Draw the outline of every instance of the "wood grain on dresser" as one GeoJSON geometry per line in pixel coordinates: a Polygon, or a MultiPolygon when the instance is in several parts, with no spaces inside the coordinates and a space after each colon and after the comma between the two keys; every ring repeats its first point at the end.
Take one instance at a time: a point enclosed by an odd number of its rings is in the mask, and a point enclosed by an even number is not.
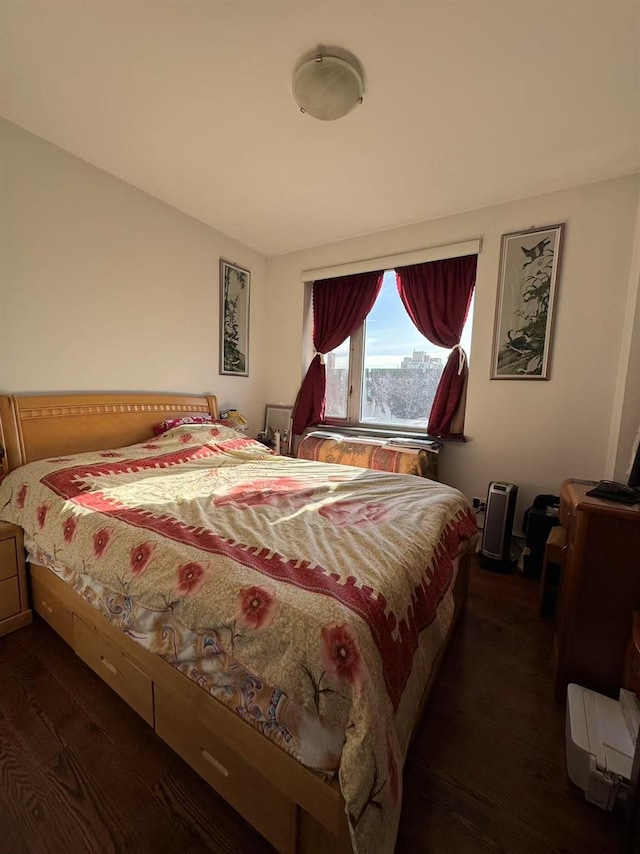
{"type": "Polygon", "coordinates": [[[23,537],[22,530],[17,526],[0,521],[0,637],[32,622],[32,613],[29,607],[24,555],[23,537]]]}
{"type": "Polygon", "coordinates": [[[633,610],[640,608],[640,505],[629,506],[585,495],[595,485],[590,482],[569,480],[562,483],[560,519],[566,533],[555,632],[555,643],[557,660],[555,690],[556,699],[564,701],[567,684],[573,682],[615,697],[622,683],[624,653],[631,633],[633,610]]]}

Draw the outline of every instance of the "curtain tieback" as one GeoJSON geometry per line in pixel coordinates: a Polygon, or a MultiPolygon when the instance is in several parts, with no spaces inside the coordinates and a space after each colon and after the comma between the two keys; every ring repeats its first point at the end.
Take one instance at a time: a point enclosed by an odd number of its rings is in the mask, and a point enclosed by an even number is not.
{"type": "Polygon", "coordinates": [[[458,369],[457,374],[461,375],[464,369],[467,358],[465,352],[460,343],[457,343],[452,350],[458,350],[458,369]]]}
{"type": "Polygon", "coordinates": [[[320,364],[325,365],[326,365],[326,358],[325,354],[319,351],[315,350],[314,351],[314,356],[319,356],[320,358],[320,364]]]}

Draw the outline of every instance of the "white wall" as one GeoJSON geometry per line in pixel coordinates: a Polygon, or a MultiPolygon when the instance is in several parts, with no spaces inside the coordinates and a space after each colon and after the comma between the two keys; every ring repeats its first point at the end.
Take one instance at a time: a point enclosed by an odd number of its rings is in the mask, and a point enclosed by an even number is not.
{"type": "MultiPolygon", "coordinates": [[[[3,166],[0,211],[0,391],[138,390],[217,393],[221,406],[235,404],[248,414],[252,431],[260,430],[264,419],[266,274],[266,259],[258,253],[165,204],[6,121],[0,119],[0,148],[3,166]],[[237,262],[252,271],[250,361],[250,378],[223,377],[218,375],[219,307],[219,257],[237,262]]],[[[211,180],[215,180],[215,164],[211,164],[211,180]]]]}
{"type": "Polygon", "coordinates": [[[639,189],[638,174],[522,200],[284,255],[269,260],[269,334],[278,347],[268,376],[267,395],[273,402],[293,402],[301,379],[301,354],[307,345],[303,338],[304,288],[300,280],[302,270],[482,237],[483,247],[479,258],[472,339],[466,425],[469,442],[465,445],[447,445],[440,456],[441,478],[470,495],[485,496],[489,480],[508,480],[520,485],[519,514],[538,493],[557,492],[562,480],[569,477],[601,479],[604,475],[629,278],[629,273],[639,189]],[[550,381],[489,381],[489,376],[501,233],[566,222],[555,319],[550,381]]]}
{"type": "Polygon", "coordinates": [[[623,482],[627,481],[634,442],[640,426],[640,205],[639,203],[636,225],[634,250],[632,258],[625,318],[621,339],[621,350],[616,391],[616,402],[610,436],[609,461],[612,466],[614,479],[623,482]]]}

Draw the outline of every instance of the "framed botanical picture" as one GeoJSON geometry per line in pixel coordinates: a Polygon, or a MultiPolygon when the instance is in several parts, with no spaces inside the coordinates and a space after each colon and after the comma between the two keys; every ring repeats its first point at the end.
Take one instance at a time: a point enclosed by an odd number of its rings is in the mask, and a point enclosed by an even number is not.
{"type": "Polygon", "coordinates": [[[219,373],[224,375],[249,376],[249,314],[251,273],[221,258],[220,265],[220,364],[219,373]]]}
{"type": "Polygon", "coordinates": [[[491,371],[491,379],[548,379],[554,307],[564,224],[560,224],[502,235],[502,240],[491,371]]]}

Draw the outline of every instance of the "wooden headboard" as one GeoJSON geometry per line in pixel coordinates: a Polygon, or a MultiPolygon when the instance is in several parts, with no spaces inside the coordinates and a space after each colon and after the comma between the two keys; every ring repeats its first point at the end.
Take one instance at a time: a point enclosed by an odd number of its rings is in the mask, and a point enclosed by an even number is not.
{"type": "Polygon", "coordinates": [[[121,447],[143,441],[153,435],[153,427],[163,420],[182,416],[208,414],[218,418],[217,398],[211,395],[188,395],[128,392],[124,393],[6,396],[0,396],[0,444],[4,450],[1,474],[31,461],[67,454],[121,447]]]}

